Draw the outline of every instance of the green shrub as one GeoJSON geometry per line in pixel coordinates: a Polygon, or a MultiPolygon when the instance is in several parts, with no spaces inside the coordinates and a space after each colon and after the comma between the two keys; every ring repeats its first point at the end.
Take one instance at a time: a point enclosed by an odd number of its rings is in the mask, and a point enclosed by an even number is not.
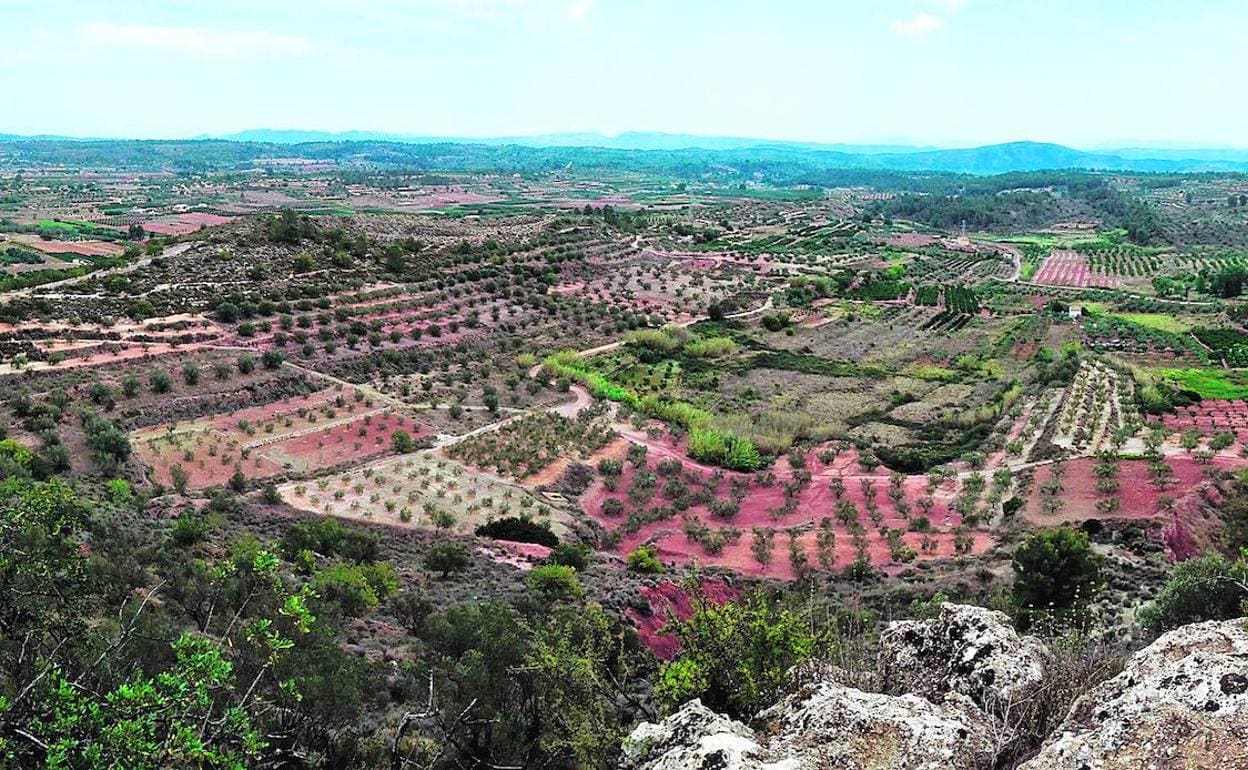
{"type": "Polygon", "coordinates": [[[526,583],[530,590],[549,602],[570,601],[580,598],[583,593],[583,589],[573,567],[559,564],[549,564],[535,567],[526,575],[526,583]]]}
{"type": "Polygon", "coordinates": [[[696,697],[711,709],[739,719],[751,717],[778,697],[789,683],[789,671],[819,650],[821,638],[812,633],[806,620],[793,611],[775,606],[762,592],[755,592],[737,602],[718,605],[695,596],[693,615],[687,620],[673,622],[671,629],[681,641],[679,657],[663,665],[655,689],[659,702],[669,711],[696,697]]]}
{"type": "Polygon", "coordinates": [[[1060,527],[1032,534],[1018,547],[1013,556],[1013,566],[1016,574],[1013,589],[1014,601],[1024,614],[1035,612],[1062,611],[1082,608],[1090,601],[1100,589],[1102,558],[1091,551],[1087,533],[1067,527],[1060,527]]]}
{"type": "Polygon", "coordinates": [[[656,547],[652,545],[643,545],[628,554],[626,558],[627,567],[632,571],[647,574],[662,574],[666,569],[658,556],[656,547]]]}
{"type": "Polygon", "coordinates": [[[444,541],[434,544],[426,554],[424,560],[424,567],[430,571],[439,573],[442,578],[447,578],[450,574],[461,572],[468,568],[471,564],[471,556],[467,548],[460,543],[444,541]]]}
{"type": "Polygon", "coordinates": [[[1140,620],[1146,626],[1158,633],[1187,624],[1207,620],[1223,620],[1238,617],[1248,612],[1248,552],[1233,562],[1221,555],[1212,555],[1184,562],[1176,566],[1160,590],[1155,600],[1141,610],[1140,620]]]}

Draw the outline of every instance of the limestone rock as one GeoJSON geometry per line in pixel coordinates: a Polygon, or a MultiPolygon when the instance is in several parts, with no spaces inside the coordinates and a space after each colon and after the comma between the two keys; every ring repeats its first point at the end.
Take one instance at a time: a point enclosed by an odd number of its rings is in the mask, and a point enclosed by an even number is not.
{"type": "Polygon", "coordinates": [[[659,723],[642,723],[626,738],[623,749],[628,766],[650,770],[789,770],[785,765],[766,764],[762,759],[764,755],[751,730],[742,724],[712,711],[695,699],[659,723]]]}
{"type": "Polygon", "coordinates": [[[939,705],[915,695],[894,696],[866,692],[830,682],[804,688],[758,715],[771,737],[765,742],[773,759],[794,762],[794,767],[806,770],[941,770],[952,768],[974,768],[978,760],[993,752],[986,717],[965,697],[955,694],[939,705]]]}
{"type": "Polygon", "coordinates": [[[901,621],[890,624],[881,636],[881,655],[886,682],[892,690],[916,693],[938,702],[949,692],[962,693],[990,713],[1010,703],[1023,702],[1042,686],[1053,656],[1037,638],[1019,635],[1005,614],[985,608],[944,603],[935,619],[923,621],[901,621]]]}
{"type": "Polygon", "coordinates": [[[1194,624],[1169,632],[1131,658],[1121,674],[1084,694],[1036,757],[1021,766],[1027,770],[1184,770],[1191,768],[1248,768],[1248,621],[1242,619],[1194,624]]]}
{"type": "Polygon", "coordinates": [[[881,770],[941,770],[976,767],[976,761],[992,752],[991,740],[983,713],[965,697],[954,693],[941,705],[913,695],[895,696],[865,692],[828,681],[803,689],[761,713],[757,719],[765,727],[758,736],[742,724],[715,714],[695,700],[658,724],[641,724],[625,743],[625,755],[635,770],[881,770]]]}

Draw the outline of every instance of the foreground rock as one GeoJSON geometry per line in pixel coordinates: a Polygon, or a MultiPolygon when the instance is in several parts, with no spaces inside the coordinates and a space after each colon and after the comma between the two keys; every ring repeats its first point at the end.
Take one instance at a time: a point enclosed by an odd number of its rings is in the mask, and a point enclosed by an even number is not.
{"type": "Polygon", "coordinates": [[[766,753],[757,742],[752,731],[744,725],[714,712],[695,699],[658,724],[644,723],[637,727],[624,743],[625,759],[635,766],[656,770],[780,770],[784,765],[767,764],[764,760],[766,753]]]}
{"type": "MultiPolygon", "coordinates": [[[[756,716],[757,731],[710,711],[695,700],[661,723],[640,725],[625,743],[629,766],[643,770],[958,770],[988,767],[1033,743],[1019,743],[1000,717],[1013,705],[1043,696],[1044,680],[1053,662],[1050,652],[1034,638],[1017,635],[1003,614],[982,609],[946,604],[934,620],[891,624],[881,637],[881,661],[884,681],[897,695],[861,691],[825,678],[805,686],[756,716]]],[[[1120,675],[1091,689],[1076,702],[1056,732],[1020,770],[1191,770],[1195,768],[1248,768],[1248,620],[1196,624],[1171,632],[1134,656],[1120,675]]]]}
{"type": "Polygon", "coordinates": [[[914,691],[896,695],[868,692],[828,680],[811,683],[758,715],[759,733],[711,712],[695,701],[661,723],[641,725],[626,742],[626,754],[634,766],[646,770],[779,770],[859,770],[945,770],[949,768],[973,768],[992,761],[1009,736],[981,704],[1000,697],[1030,694],[1042,681],[1050,656],[1036,640],[1018,636],[1003,613],[946,603],[935,620],[892,624],[886,632],[882,653],[886,676],[914,691]]]}
{"type": "Polygon", "coordinates": [[[806,688],[762,712],[758,717],[771,737],[767,743],[775,759],[789,761],[788,767],[828,770],[857,770],[862,767],[883,770],[945,770],[949,768],[972,768],[995,754],[987,719],[968,698],[954,694],[939,705],[915,695],[892,696],[867,692],[828,682],[806,688]]]}
{"type": "Polygon", "coordinates": [[[657,770],[851,770],[862,768],[885,770],[940,770],[975,767],[978,761],[992,754],[992,745],[977,707],[958,695],[939,705],[914,695],[898,697],[869,693],[829,682],[808,687],[759,714],[759,721],[765,724],[765,746],[747,726],[713,713],[698,701],[693,701],[659,724],[642,724],[625,743],[625,754],[635,767],[657,770]]]}
{"type": "Polygon", "coordinates": [[[984,608],[944,603],[934,620],[897,622],[890,624],[881,637],[880,652],[885,681],[892,690],[915,693],[938,702],[952,691],[967,696],[985,710],[994,711],[1027,701],[1041,688],[1052,659],[1051,653],[1037,638],[1017,634],[1006,614],[984,608]]]}
{"type": "Polygon", "coordinates": [[[1248,768],[1248,621],[1238,620],[1193,624],[1168,633],[1132,657],[1121,674],[1083,695],[1039,755],[1023,765],[1026,770],[1176,770],[1194,768],[1248,768]]]}

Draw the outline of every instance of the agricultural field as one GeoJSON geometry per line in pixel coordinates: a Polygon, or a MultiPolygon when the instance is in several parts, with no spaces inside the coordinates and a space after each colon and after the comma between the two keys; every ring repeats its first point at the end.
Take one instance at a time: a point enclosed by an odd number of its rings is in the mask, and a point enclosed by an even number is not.
{"type": "Polygon", "coordinates": [[[267,479],[281,475],[305,475],[341,464],[355,462],[391,452],[396,431],[403,431],[413,440],[429,437],[431,430],[368,400],[359,390],[327,388],[323,391],[182,424],[172,423],[144,429],[131,436],[132,443],[159,482],[188,490],[225,485],[236,471],[251,477],[267,479]]]}
{"type": "Polygon", "coordinates": [[[1121,283],[1115,272],[1110,272],[1110,263],[1106,260],[1092,260],[1087,256],[1077,251],[1064,249],[1055,249],[1045,258],[1031,280],[1038,284],[1057,286],[1115,288],[1121,283]]]}
{"type": "MultiPolygon", "coordinates": [[[[482,173],[477,156],[438,173],[391,161],[413,150],[362,143],[357,156],[257,158],[254,167],[209,160],[180,184],[136,155],[128,175],[31,164],[0,182],[8,206],[0,251],[0,468],[15,479],[61,484],[93,502],[84,558],[109,592],[143,602],[133,575],[161,575],[204,627],[221,623],[212,598],[299,585],[295,600],[266,599],[290,634],[303,602],[326,624],[306,661],[309,682],[357,671],[374,701],[340,704],[356,718],[398,724],[428,699],[427,656],[479,633],[509,633],[522,609],[529,652],[562,671],[568,654],[543,623],[591,622],[595,660],[637,655],[649,677],[618,700],[652,698],[664,660],[679,663],[692,626],[723,606],[806,607],[801,618],[834,617],[838,629],[937,609],[946,598],[994,605],[1024,624],[1095,624],[1107,639],[1138,639],[1138,619],[1179,564],[1203,553],[1234,553],[1248,497],[1248,259],[1225,242],[1195,244],[1165,195],[1139,196],[1136,177],[1047,172],[1002,178],[827,172],[827,186],[711,174],[614,168],[607,152],[591,170],[546,160],[515,173],[482,173]],[[1069,616],[1019,603],[1018,555],[1048,544],[1065,537],[1099,570],[1094,596],[1069,616]],[[148,562],[105,565],[96,556],[133,543],[148,562]],[[1155,223],[1127,202],[1166,202],[1155,223]]],[[[482,661],[474,648],[434,676],[435,690],[482,661]]],[[[317,708],[337,697],[327,684],[317,708]]]]}

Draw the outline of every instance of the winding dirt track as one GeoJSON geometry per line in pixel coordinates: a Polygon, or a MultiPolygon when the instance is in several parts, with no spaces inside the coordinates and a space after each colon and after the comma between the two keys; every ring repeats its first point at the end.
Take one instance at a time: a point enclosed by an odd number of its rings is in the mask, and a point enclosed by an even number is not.
{"type": "MultiPolygon", "coordinates": [[[[39,291],[39,296],[54,299],[62,297],[57,293],[47,293],[47,290],[55,289],[80,283],[90,279],[131,272],[150,265],[156,257],[145,257],[130,263],[110,268],[106,268],[78,276],[23,289],[0,293],[0,300],[29,296],[35,291],[39,291]]],[[[175,257],[189,250],[196,243],[189,242],[175,244],[164,249],[159,258],[175,257]]]]}

